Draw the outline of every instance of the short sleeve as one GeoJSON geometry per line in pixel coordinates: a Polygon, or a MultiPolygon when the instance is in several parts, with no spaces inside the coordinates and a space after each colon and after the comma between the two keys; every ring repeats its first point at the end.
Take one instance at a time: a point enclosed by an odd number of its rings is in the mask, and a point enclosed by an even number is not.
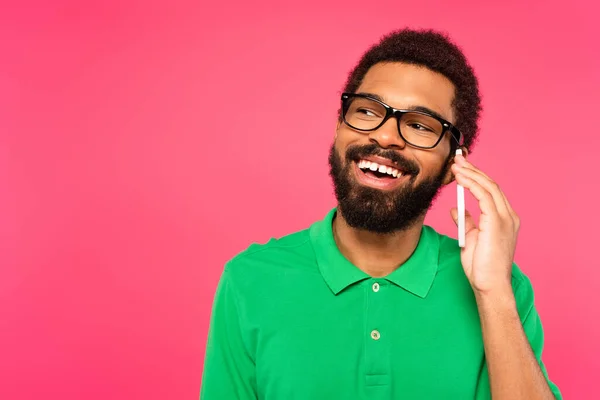
{"type": "MultiPolygon", "coordinates": [[[[531,346],[533,352],[553,394],[557,400],[562,400],[562,396],[557,386],[549,379],[547,371],[542,360],[542,356],[544,341],[544,334],[540,318],[535,308],[534,301],[534,294],[532,286],[529,279],[514,264],[513,275],[513,293],[514,291],[519,316],[525,333],[531,346]]],[[[476,400],[491,400],[490,386],[487,363],[483,362],[477,386],[476,400]]]]}
{"type": "Polygon", "coordinates": [[[534,304],[534,292],[530,281],[525,275],[521,275],[521,280],[515,290],[515,295],[519,314],[522,322],[523,328],[536,358],[554,396],[559,400],[562,400],[562,396],[558,387],[550,380],[545,366],[542,360],[542,355],[544,343],[544,334],[541,320],[534,304]]]}
{"type": "Polygon", "coordinates": [[[255,364],[245,345],[241,326],[239,310],[237,303],[236,293],[226,269],[220,279],[214,300],[207,343],[200,395],[200,400],[221,400],[226,399],[253,400],[257,399],[256,388],[255,364]]]}

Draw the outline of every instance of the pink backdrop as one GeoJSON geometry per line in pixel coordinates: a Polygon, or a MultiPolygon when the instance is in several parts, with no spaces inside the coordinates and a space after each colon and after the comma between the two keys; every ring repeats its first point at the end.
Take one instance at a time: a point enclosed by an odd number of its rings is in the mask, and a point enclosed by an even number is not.
{"type": "MultiPolygon", "coordinates": [[[[598,9],[592,2],[507,1],[317,2],[292,7],[276,2],[251,5],[247,2],[184,3],[41,1],[2,4],[0,11],[0,389],[1,399],[195,399],[198,395],[212,296],[224,262],[249,244],[306,227],[335,205],[325,160],[333,135],[340,91],[347,73],[365,49],[384,33],[406,25],[447,30],[464,49],[480,77],[485,109],[480,142],[471,159],[499,182],[523,220],[516,260],[532,279],[547,337],[545,359],[551,375],[570,399],[600,398],[597,381],[600,328],[597,297],[600,278],[598,256],[598,151],[600,76],[598,9]]],[[[454,202],[454,190],[447,190],[431,212],[427,222],[448,235],[456,231],[447,212],[454,202]]]]}

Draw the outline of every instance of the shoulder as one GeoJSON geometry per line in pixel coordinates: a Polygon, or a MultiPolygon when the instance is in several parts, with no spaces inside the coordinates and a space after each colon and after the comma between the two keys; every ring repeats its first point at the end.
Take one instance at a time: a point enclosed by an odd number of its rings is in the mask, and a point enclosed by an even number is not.
{"type": "Polygon", "coordinates": [[[284,254],[288,256],[306,252],[305,248],[309,241],[308,228],[279,238],[270,238],[267,243],[262,244],[258,243],[252,243],[249,247],[232,258],[228,263],[229,266],[262,260],[267,261],[271,261],[284,254]]]}
{"type": "Polygon", "coordinates": [[[286,270],[307,267],[314,263],[315,258],[310,240],[308,228],[279,238],[272,238],[265,244],[254,243],[228,261],[225,266],[225,271],[232,280],[237,281],[252,280],[266,275],[283,274],[286,270]]]}

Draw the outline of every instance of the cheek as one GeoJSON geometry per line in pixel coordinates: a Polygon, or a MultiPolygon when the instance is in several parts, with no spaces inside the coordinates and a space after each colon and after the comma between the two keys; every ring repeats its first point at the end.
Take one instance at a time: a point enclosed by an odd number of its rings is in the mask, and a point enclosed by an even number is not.
{"type": "Polygon", "coordinates": [[[347,139],[350,139],[343,132],[339,131],[334,141],[334,147],[338,154],[342,159],[343,160],[345,160],[345,156],[347,148],[353,143],[347,139]]]}
{"type": "Polygon", "coordinates": [[[344,123],[337,128],[335,138],[336,142],[339,142],[345,146],[359,142],[369,136],[353,130],[348,128],[344,123]]]}
{"type": "Polygon", "coordinates": [[[330,149],[329,153],[329,158],[330,162],[334,162],[338,164],[339,168],[344,168],[346,163],[345,158],[345,147],[340,141],[335,139],[333,145],[330,149]]]}
{"type": "Polygon", "coordinates": [[[344,148],[342,144],[339,140],[334,141],[334,145],[333,149],[335,152],[337,156],[341,161],[343,163],[345,159],[345,153],[344,148]]]}
{"type": "Polygon", "coordinates": [[[427,180],[438,177],[444,170],[446,163],[447,158],[440,152],[436,152],[434,153],[423,153],[415,155],[415,158],[418,162],[421,169],[417,181],[427,180]]]}

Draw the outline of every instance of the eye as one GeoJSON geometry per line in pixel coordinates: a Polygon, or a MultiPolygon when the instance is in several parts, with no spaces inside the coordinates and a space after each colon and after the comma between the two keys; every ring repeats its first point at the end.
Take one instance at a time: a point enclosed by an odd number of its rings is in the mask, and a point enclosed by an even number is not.
{"type": "Polygon", "coordinates": [[[371,117],[377,116],[376,113],[371,110],[364,108],[359,108],[355,111],[357,111],[357,113],[365,115],[371,117]]]}
{"type": "Polygon", "coordinates": [[[432,129],[426,126],[416,122],[408,124],[409,127],[416,130],[426,132],[434,132],[432,129]]]}

